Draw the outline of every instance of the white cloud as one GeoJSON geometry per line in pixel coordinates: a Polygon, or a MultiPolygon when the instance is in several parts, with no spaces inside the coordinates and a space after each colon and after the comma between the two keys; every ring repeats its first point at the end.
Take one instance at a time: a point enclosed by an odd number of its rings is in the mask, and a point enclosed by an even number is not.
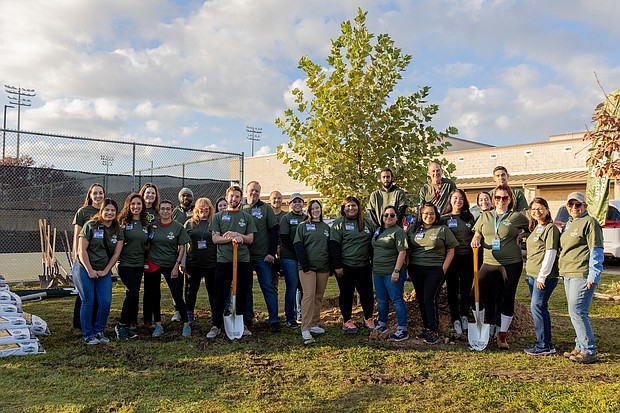
{"type": "Polygon", "coordinates": [[[156,120],[149,120],[145,122],[145,126],[146,130],[152,133],[160,132],[161,129],[160,122],[156,120]]]}
{"type": "Polygon", "coordinates": [[[271,148],[269,146],[265,145],[266,146],[261,146],[259,150],[255,152],[255,156],[259,156],[264,155],[271,154],[272,152],[271,148]]]}

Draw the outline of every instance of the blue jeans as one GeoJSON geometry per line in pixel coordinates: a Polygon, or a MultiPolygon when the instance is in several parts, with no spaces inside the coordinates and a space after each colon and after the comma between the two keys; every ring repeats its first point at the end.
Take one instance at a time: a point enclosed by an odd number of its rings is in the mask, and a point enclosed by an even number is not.
{"type": "Polygon", "coordinates": [[[296,298],[296,293],[299,283],[298,266],[298,262],[295,260],[281,258],[280,262],[283,271],[286,288],[285,295],[285,311],[286,321],[293,323],[296,321],[296,314],[295,310],[296,298]]]}
{"type": "MultiPolygon", "coordinates": [[[[278,314],[278,297],[272,284],[272,277],[270,264],[261,259],[262,260],[252,260],[251,265],[254,271],[256,272],[260,287],[265,300],[269,316],[268,320],[269,324],[275,323],[279,323],[280,320],[278,314]]],[[[251,325],[254,317],[252,289],[252,282],[246,298],[246,308],[244,316],[244,320],[249,320],[251,325]]]]}
{"type": "Polygon", "coordinates": [[[545,350],[553,348],[551,326],[551,320],[548,308],[548,302],[551,295],[558,283],[558,278],[547,278],[545,282],[545,289],[540,291],[537,287],[537,278],[529,275],[526,278],[528,283],[531,299],[531,313],[533,318],[536,335],[536,340],[534,347],[545,350]]]}
{"type": "Polygon", "coordinates": [[[398,329],[408,331],[407,314],[406,306],[403,298],[404,292],[404,285],[406,278],[406,271],[404,267],[400,274],[398,282],[391,282],[391,275],[381,275],[374,273],[373,276],[375,288],[375,292],[378,303],[378,323],[382,326],[387,326],[389,307],[389,301],[391,301],[396,313],[398,329]]]}
{"type": "Polygon", "coordinates": [[[80,313],[80,322],[84,338],[92,337],[97,333],[103,333],[105,329],[110,311],[112,296],[112,289],[111,274],[109,273],[103,278],[90,279],[87,270],[80,264],[76,262],[72,271],[74,283],[77,288],[82,301],[80,313]],[[92,320],[95,297],[98,303],[98,308],[94,324],[92,320]]]}
{"type": "Polygon", "coordinates": [[[590,325],[589,316],[589,307],[592,301],[597,284],[594,284],[589,290],[587,287],[587,278],[575,278],[563,277],[565,289],[567,299],[568,309],[572,324],[576,334],[576,348],[586,354],[596,354],[596,347],[594,335],[590,325]]]}

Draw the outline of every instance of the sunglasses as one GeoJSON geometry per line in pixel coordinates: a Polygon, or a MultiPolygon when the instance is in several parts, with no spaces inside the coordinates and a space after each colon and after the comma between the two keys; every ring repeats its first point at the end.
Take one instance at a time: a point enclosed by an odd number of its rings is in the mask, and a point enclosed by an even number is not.
{"type": "Polygon", "coordinates": [[[583,205],[583,203],[579,202],[570,202],[567,204],[569,208],[581,208],[583,205]]]}
{"type": "Polygon", "coordinates": [[[494,195],[494,200],[497,201],[508,201],[510,198],[510,196],[500,196],[496,195],[495,197],[494,195]]]}
{"type": "Polygon", "coordinates": [[[396,216],[396,214],[394,213],[387,213],[383,214],[383,217],[386,218],[395,218],[396,216]]]}

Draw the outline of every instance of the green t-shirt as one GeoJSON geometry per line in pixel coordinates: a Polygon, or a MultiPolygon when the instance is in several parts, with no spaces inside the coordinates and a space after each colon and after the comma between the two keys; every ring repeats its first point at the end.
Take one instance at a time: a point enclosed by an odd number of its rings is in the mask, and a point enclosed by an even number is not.
{"type": "Polygon", "coordinates": [[[409,226],[407,233],[407,238],[410,249],[410,264],[425,266],[442,266],[448,250],[457,247],[459,243],[454,235],[446,226],[436,224],[427,229],[422,227],[416,231],[413,225],[409,226]]]}
{"type": "MultiPolygon", "coordinates": [[[[90,220],[85,223],[79,235],[89,241],[87,252],[91,267],[96,271],[100,271],[104,269],[108,263],[115,250],[117,243],[124,240],[124,235],[122,230],[117,234],[112,234],[111,228],[101,224],[99,225],[94,221],[90,220]],[[109,255],[106,250],[104,238],[106,238],[109,250],[109,255]]],[[[83,267],[85,265],[81,263],[83,267]]]]}
{"type": "Polygon", "coordinates": [[[448,201],[449,194],[456,189],[456,184],[450,179],[443,177],[440,185],[431,184],[429,181],[420,188],[418,197],[419,203],[429,202],[436,206],[441,211],[443,207],[448,201]]]}
{"type": "Polygon", "coordinates": [[[590,251],[594,248],[604,248],[602,230],[596,219],[586,213],[586,215],[575,219],[570,219],[566,224],[560,238],[559,272],[561,276],[572,278],[588,278],[589,268],[590,251]]]}
{"type": "MultiPolygon", "coordinates": [[[[294,239],[294,243],[301,242],[303,246],[310,263],[310,270],[318,272],[330,272],[329,250],[328,241],[329,243],[330,227],[324,222],[312,222],[304,221],[297,226],[296,234],[294,239]]],[[[301,264],[297,268],[302,269],[301,264]]]]}
{"type": "Polygon", "coordinates": [[[187,211],[184,210],[181,206],[177,206],[174,210],[173,213],[173,220],[177,221],[183,225],[193,216],[193,208],[191,208],[187,211]]]}
{"type": "Polygon", "coordinates": [[[153,222],[157,219],[159,218],[158,214],[156,213],[154,208],[153,207],[150,207],[146,208],[147,215],[146,213],[146,219],[149,224],[153,222]]]}
{"type": "Polygon", "coordinates": [[[389,228],[385,228],[381,233],[381,229],[376,230],[372,238],[372,247],[374,248],[373,257],[373,273],[376,275],[391,275],[395,267],[399,252],[407,250],[409,246],[405,232],[397,224],[389,228]]]}
{"type": "Polygon", "coordinates": [[[474,231],[482,233],[484,253],[483,259],[485,264],[496,265],[507,265],[522,262],[521,248],[515,241],[521,230],[527,230],[529,225],[529,219],[517,211],[508,211],[502,216],[497,216],[496,210],[483,212],[474,226],[474,231]],[[500,241],[500,250],[493,250],[493,243],[496,236],[495,227],[497,226],[497,235],[500,241]]]}
{"type": "Polygon", "coordinates": [[[132,220],[123,227],[122,226],[124,237],[124,245],[119,260],[119,267],[143,267],[145,259],[145,247],[148,237],[148,228],[143,226],[140,220],[132,220]]]}
{"type": "MultiPolygon", "coordinates": [[[[541,269],[546,250],[555,250],[559,252],[560,246],[560,232],[553,222],[546,225],[538,225],[529,236],[526,241],[527,249],[526,274],[531,276],[537,278],[541,269]]],[[[558,271],[558,258],[557,255],[554,264],[548,278],[557,278],[559,274],[558,271]]]]}
{"type": "Polygon", "coordinates": [[[342,263],[348,266],[355,267],[362,267],[370,263],[372,249],[371,242],[374,231],[374,226],[368,219],[364,219],[364,229],[360,231],[357,219],[349,219],[343,216],[333,222],[330,232],[330,240],[338,242],[341,246],[342,254],[342,263]]]}
{"type": "Polygon", "coordinates": [[[209,220],[200,220],[197,226],[194,227],[192,220],[188,219],[184,226],[191,240],[187,253],[186,260],[186,266],[189,266],[203,268],[213,268],[216,266],[217,254],[217,247],[213,242],[209,220]]]}
{"type": "MultiPolygon", "coordinates": [[[[213,233],[218,233],[222,235],[229,231],[237,232],[244,235],[254,234],[254,243],[256,239],[256,226],[251,216],[240,210],[227,210],[216,213],[211,223],[211,229],[213,233]]],[[[232,262],[233,254],[233,250],[232,241],[224,244],[217,244],[217,263],[228,263],[232,262]]],[[[250,254],[248,244],[243,243],[238,245],[238,262],[250,262],[250,254]]]]}
{"type": "MultiPolygon", "coordinates": [[[[298,225],[303,222],[305,218],[305,214],[296,214],[291,211],[287,213],[280,219],[279,228],[279,235],[288,235],[293,243],[294,241],[298,225]]],[[[288,248],[284,243],[281,246],[280,256],[284,259],[297,260],[295,251],[288,248]]]]}
{"type": "Polygon", "coordinates": [[[91,220],[93,216],[95,216],[100,210],[91,205],[87,205],[78,209],[76,213],[72,224],[77,226],[83,227],[86,222],[91,220]]]}
{"type": "Polygon", "coordinates": [[[459,243],[455,250],[456,255],[463,255],[472,254],[471,241],[474,234],[472,229],[474,224],[474,220],[467,222],[462,219],[460,214],[448,214],[441,216],[440,222],[448,227],[459,243]]]}
{"type": "Polygon", "coordinates": [[[151,225],[149,236],[151,247],[148,253],[148,259],[155,264],[164,267],[173,267],[177,261],[178,255],[178,247],[191,241],[186,231],[180,223],[174,220],[167,225],[162,225],[160,221],[157,221],[151,225]]]}
{"type": "MultiPolygon", "coordinates": [[[[528,208],[528,203],[523,193],[520,189],[511,187],[512,190],[515,198],[515,202],[513,207],[513,211],[526,211],[528,208]]],[[[495,190],[494,189],[490,191],[491,199],[492,201],[493,199],[495,190]]]]}
{"type": "Polygon", "coordinates": [[[370,196],[366,211],[373,211],[379,222],[380,222],[381,215],[384,207],[389,205],[394,206],[398,213],[403,206],[407,207],[408,203],[405,191],[394,185],[387,191],[382,187],[373,192],[370,196]]]}
{"type": "Polygon", "coordinates": [[[271,206],[259,200],[254,206],[248,204],[242,205],[242,211],[251,216],[256,227],[256,231],[253,242],[250,246],[250,256],[251,260],[263,260],[265,256],[269,254],[270,230],[278,224],[272,209],[271,206]]]}

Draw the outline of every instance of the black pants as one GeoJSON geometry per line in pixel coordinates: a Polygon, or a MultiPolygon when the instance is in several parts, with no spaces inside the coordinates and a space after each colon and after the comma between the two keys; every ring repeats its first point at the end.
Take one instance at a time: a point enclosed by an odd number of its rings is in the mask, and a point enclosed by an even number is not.
{"type": "Polygon", "coordinates": [[[431,266],[409,265],[408,270],[413,283],[419,305],[424,327],[434,332],[438,332],[438,298],[439,292],[444,280],[444,273],[441,266],[431,266]]]}
{"type": "Polygon", "coordinates": [[[372,270],[372,264],[361,267],[354,267],[343,265],[343,273],[342,277],[336,277],[340,292],[339,297],[339,305],[343,320],[345,322],[351,319],[353,294],[357,288],[365,319],[372,318],[374,310],[374,300],[372,270]]]}
{"type": "Polygon", "coordinates": [[[468,316],[470,305],[470,294],[472,287],[474,274],[473,261],[473,253],[462,255],[455,255],[446,273],[446,284],[449,308],[452,321],[460,320],[460,316],[468,316]]]}
{"type": "MultiPolygon", "coordinates": [[[[215,291],[214,308],[212,312],[212,324],[219,328],[223,328],[223,319],[225,306],[231,290],[232,280],[232,263],[217,263],[215,274],[215,291]]],[[[230,309],[238,315],[244,315],[246,308],[246,297],[252,278],[252,268],[250,262],[238,262],[237,271],[236,309],[230,309]]]]}
{"type": "Polygon", "coordinates": [[[214,305],[214,299],[216,294],[215,289],[215,267],[207,268],[201,267],[189,266],[186,268],[187,280],[185,288],[185,295],[187,311],[193,312],[194,310],[198,292],[201,284],[201,280],[204,278],[211,312],[213,311],[214,305]]]}
{"type": "Polygon", "coordinates": [[[118,272],[121,279],[126,288],[126,295],[122,307],[120,319],[120,323],[124,325],[137,324],[137,321],[139,309],[139,296],[141,283],[144,270],[143,266],[137,267],[132,267],[118,266],[118,272]]]}
{"type": "Polygon", "coordinates": [[[161,281],[161,275],[163,275],[168,285],[177,309],[180,313],[181,319],[184,323],[188,321],[187,310],[183,297],[182,282],[182,274],[179,273],[178,278],[171,278],[171,272],[173,267],[161,267],[153,273],[146,273],[144,279],[144,288],[143,309],[144,323],[149,324],[161,321],[161,293],[160,289],[161,281]]]}
{"type": "Polygon", "coordinates": [[[480,297],[482,307],[486,309],[485,316],[488,323],[496,323],[499,318],[500,314],[496,314],[496,305],[492,302],[497,301],[497,297],[501,298],[501,303],[499,306],[500,313],[507,316],[514,316],[514,303],[519,280],[522,272],[523,266],[522,262],[501,266],[488,264],[484,263],[480,269],[479,273],[480,297]]]}
{"type": "MultiPolygon", "coordinates": [[[[80,295],[78,294],[74,303],[73,318],[72,322],[74,328],[81,329],[80,313],[81,309],[82,301],[80,295]]],[[[93,310],[92,325],[96,324],[95,323],[96,316],[98,309],[98,302],[95,294],[93,306],[93,310]]]]}

